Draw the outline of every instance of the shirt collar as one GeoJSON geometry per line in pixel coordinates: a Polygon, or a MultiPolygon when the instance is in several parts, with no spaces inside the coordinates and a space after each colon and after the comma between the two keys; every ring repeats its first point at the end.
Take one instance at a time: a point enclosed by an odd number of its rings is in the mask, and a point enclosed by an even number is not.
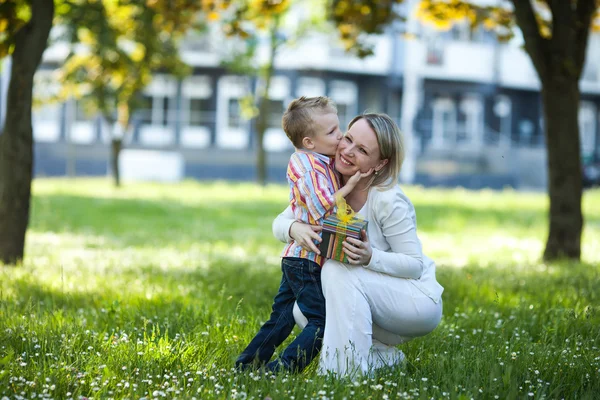
{"type": "Polygon", "coordinates": [[[336,157],[330,157],[322,154],[307,150],[301,150],[306,153],[311,154],[316,158],[328,165],[333,166],[335,158],[336,157]]]}

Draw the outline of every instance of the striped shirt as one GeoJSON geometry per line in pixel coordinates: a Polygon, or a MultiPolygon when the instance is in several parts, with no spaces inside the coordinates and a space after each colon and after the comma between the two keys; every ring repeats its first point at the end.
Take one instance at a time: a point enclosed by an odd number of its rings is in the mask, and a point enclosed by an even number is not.
{"type": "MultiPolygon", "coordinates": [[[[290,204],[296,220],[313,225],[322,225],[323,219],[333,213],[335,206],[335,199],[334,194],[339,190],[340,184],[339,177],[334,168],[334,159],[317,153],[304,151],[296,151],[290,158],[287,171],[287,179],[290,186],[290,204]]],[[[307,259],[323,265],[325,258],[303,248],[292,240],[283,250],[282,257],[295,257],[307,259]]]]}

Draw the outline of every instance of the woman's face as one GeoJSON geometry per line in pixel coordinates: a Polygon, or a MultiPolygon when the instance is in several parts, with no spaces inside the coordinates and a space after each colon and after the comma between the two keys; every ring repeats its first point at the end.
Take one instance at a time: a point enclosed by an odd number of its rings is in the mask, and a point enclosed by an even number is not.
{"type": "Polygon", "coordinates": [[[368,123],[365,119],[360,119],[355,122],[344,136],[339,143],[336,154],[335,165],[336,170],[343,176],[353,176],[358,170],[363,173],[367,172],[373,167],[376,171],[385,165],[385,161],[380,159],[380,151],[376,135],[368,123]]]}

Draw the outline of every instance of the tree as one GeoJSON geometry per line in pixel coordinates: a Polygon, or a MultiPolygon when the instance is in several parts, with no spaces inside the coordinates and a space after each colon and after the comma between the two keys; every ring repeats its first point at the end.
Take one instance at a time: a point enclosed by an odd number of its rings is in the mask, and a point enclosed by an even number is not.
{"type": "Polygon", "coordinates": [[[334,23],[337,29],[343,45],[346,51],[354,54],[361,58],[369,56],[373,54],[373,47],[369,41],[369,35],[380,34],[393,22],[399,20],[405,20],[405,17],[398,13],[398,7],[404,0],[362,0],[358,1],[346,0],[332,0],[328,8],[328,19],[334,23]]]}
{"type": "Polygon", "coordinates": [[[462,1],[427,0],[420,3],[420,17],[443,29],[458,19],[467,19],[473,27],[482,24],[490,28],[500,28],[505,36],[516,24],[523,33],[525,49],[531,59],[541,83],[545,136],[547,148],[549,185],[548,190],[550,203],[549,216],[549,232],[544,253],[544,259],[553,260],[561,258],[580,259],[583,218],[581,206],[582,192],[582,171],[578,115],[580,99],[579,83],[585,62],[588,38],[600,5],[597,0],[532,0],[512,0],[512,7],[481,7],[462,1]]]}
{"type": "Polygon", "coordinates": [[[234,72],[254,77],[257,81],[255,92],[245,97],[240,101],[243,117],[253,121],[257,155],[256,162],[257,180],[259,184],[265,185],[267,180],[266,169],[267,165],[266,154],[264,147],[264,136],[268,127],[269,111],[268,97],[272,79],[275,69],[275,59],[281,46],[294,40],[291,36],[283,37],[282,25],[292,4],[292,0],[259,1],[233,0],[220,3],[212,2],[215,13],[212,19],[219,24],[225,35],[243,44],[226,57],[223,63],[226,68],[234,72]],[[256,56],[257,44],[263,36],[267,38],[268,55],[262,64],[256,67],[256,56]]]}
{"type": "Polygon", "coordinates": [[[0,263],[13,264],[23,259],[26,229],[28,225],[33,164],[33,142],[31,108],[32,102],[33,78],[46,46],[54,15],[54,2],[46,0],[3,1],[0,5],[0,26],[4,27],[0,36],[0,58],[12,54],[12,65],[7,100],[6,120],[0,136],[0,263]]]}
{"type": "MultiPolygon", "coordinates": [[[[108,2],[77,0],[6,0],[0,3],[0,59],[11,55],[11,71],[5,123],[0,136],[0,263],[13,264],[22,260],[24,255],[25,237],[28,224],[33,166],[33,139],[31,118],[33,78],[47,44],[56,13],[61,24],[70,29],[72,43],[82,40],[88,44],[100,42],[111,45],[96,47],[104,57],[89,57],[102,65],[92,72],[97,74],[104,67],[115,73],[104,81],[100,79],[88,81],[100,100],[96,103],[106,116],[117,119],[123,126],[128,125],[132,98],[149,79],[145,69],[132,72],[131,64],[145,58],[151,68],[164,68],[171,71],[180,65],[177,57],[158,60],[165,54],[172,54],[175,41],[197,18],[197,12],[203,4],[192,0],[174,0],[167,2],[148,0],[144,2],[126,0],[108,2]],[[143,48],[129,52],[120,46],[136,44],[135,40],[144,37],[148,40],[141,42],[143,48]],[[114,26],[115,20],[125,23],[128,17],[136,17],[135,26],[114,26]],[[124,79],[126,73],[131,73],[137,77],[121,87],[114,83],[124,79]],[[132,28],[126,35],[122,35],[122,29],[132,28]],[[148,35],[148,31],[164,33],[159,35],[148,35]],[[103,17],[113,17],[103,22],[103,17]],[[114,113],[107,111],[111,106],[114,113]]],[[[67,76],[72,73],[74,85],[89,78],[82,77],[85,63],[72,52],[67,76]]],[[[118,157],[121,141],[117,140],[112,143],[118,157]]],[[[113,165],[117,165],[117,157],[113,157],[113,165]]]]}
{"type": "Polygon", "coordinates": [[[62,39],[70,42],[72,50],[61,69],[61,80],[63,89],[57,100],[64,101],[75,97],[90,114],[100,113],[109,126],[111,134],[111,169],[116,187],[120,185],[119,157],[130,125],[130,117],[140,106],[139,98],[142,91],[152,79],[152,74],[159,71],[181,78],[189,72],[189,67],[182,62],[179,56],[178,41],[188,30],[200,27],[196,22],[202,3],[189,0],[174,1],[170,2],[122,0],[118,2],[70,2],[60,5],[57,22],[66,28],[62,39]]]}

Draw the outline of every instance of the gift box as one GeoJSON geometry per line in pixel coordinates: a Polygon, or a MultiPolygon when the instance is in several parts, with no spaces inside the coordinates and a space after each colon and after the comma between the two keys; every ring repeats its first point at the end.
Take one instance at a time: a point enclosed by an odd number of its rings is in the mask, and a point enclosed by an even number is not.
{"type": "Polygon", "coordinates": [[[347,263],[348,261],[342,245],[347,236],[355,238],[360,240],[361,236],[361,230],[366,230],[368,222],[361,218],[353,217],[347,222],[340,219],[337,215],[334,214],[324,219],[323,223],[322,238],[319,248],[321,255],[327,258],[347,263]]]}

